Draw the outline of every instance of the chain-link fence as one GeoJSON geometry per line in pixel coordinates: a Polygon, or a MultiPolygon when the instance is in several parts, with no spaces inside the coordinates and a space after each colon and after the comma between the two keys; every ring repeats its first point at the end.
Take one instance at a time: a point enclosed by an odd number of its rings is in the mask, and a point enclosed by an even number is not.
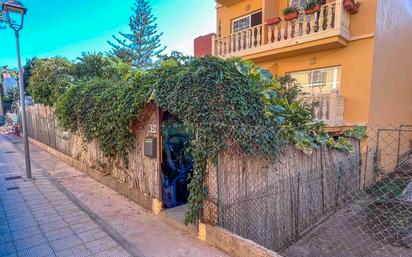
{"type": "MultiPolygon", "coordinates": [[[[360,142],[354,141],[355,149],[354,154],[350,155],[334,151],[324,147],[307,155],[292,147],[283,149],[276,160],[247,154],[237,144],[231,144],[220,154],[216,163],[210,163],[206,175],[206,185],[209,191],[209,197],[205,204],[205,220],[216,224],[236,234],[254,241],[287,257],[352,256],[412,256],[412,126],[400,126],[368,127],[368,138],[360,142]]],[[[246,145],[255,143],[248,135],[244,139],[246,145]]],[[[265,144],[271,144],[270,139],[265,144]]]]}

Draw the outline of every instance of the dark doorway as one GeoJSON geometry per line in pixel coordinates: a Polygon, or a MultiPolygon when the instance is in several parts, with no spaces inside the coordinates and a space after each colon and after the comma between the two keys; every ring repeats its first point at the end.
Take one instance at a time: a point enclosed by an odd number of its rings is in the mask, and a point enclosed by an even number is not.
{"type": "Polygon", "coordinates": [[[165,113],[163,119],[163,124],[161,129],[163,146],[162,161],[163,193],[163,202],[165,208],[172,208],[186,204],[189,193],[187,187],[193,167],[193,159],[191,151],[191,143],[193,139],[193,134],[192,129],[186,126],[172,115],[168,113],[165,113]]]}

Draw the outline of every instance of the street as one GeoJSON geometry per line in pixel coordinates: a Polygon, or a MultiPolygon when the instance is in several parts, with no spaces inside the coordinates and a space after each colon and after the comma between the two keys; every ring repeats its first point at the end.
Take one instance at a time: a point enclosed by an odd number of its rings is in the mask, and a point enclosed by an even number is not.
{"type": "Polygon", "coordinates": [[[21,139],[10,135],[0,135],[0,232],[1,238],[0,256],[164,256],[227,256],[223,253],[201,242],[192,235],[172,227],[160,217],[158,217],[110,189],[97,182],[33,145],[31,145],[31,154],[34,180],[25,181],[24,159],[21,139]]]}

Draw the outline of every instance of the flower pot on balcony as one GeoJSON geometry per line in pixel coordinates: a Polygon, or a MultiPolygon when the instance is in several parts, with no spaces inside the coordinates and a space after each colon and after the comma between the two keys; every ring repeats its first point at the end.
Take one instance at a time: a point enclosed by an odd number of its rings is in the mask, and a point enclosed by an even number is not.
{"type": "Polygon", "coordinates": [[[353,8],[349,10],[348,10],[350,14],[353,14],[351,15],[358,13],[359,11],[359,7],[356,3],[353,8]]]}
{"type": "Polygon", "coordinates": [[[281,18],[280,17],[276,17],[274,18],[268,19],[267,21],[267,25],[276,25],[280,23],[281,22],[281,18]]]}
{"type": "Polygon", "coordinates": [[[344,8],[351,14],[355,14],[359,12],[359,8],[361,4],[361,2],[356,2],[356,4],[354,0],[345,0],[344,3],[344,8]]]}
{"type": "Polygon", "coordinates": [[[321,10],[320,9],[321,6],[319,4],[314,7],[310,9],[305,10],[305,14],[308,15],[312,14],[321,10]]]}
{"type": "Polygon", "coordinates": [[[344,8],[349,11],[353,9],[355,6],[355,4],[353,0],[345,0],[344,3],[344,8]]]}
{"type": "Polygon", "coordinates": [[[298,18],[299,13],[297,12],[293,12],[288,14],[287,13],[284,17],[285,22],[286,21],[290,21],[298,18]]]}

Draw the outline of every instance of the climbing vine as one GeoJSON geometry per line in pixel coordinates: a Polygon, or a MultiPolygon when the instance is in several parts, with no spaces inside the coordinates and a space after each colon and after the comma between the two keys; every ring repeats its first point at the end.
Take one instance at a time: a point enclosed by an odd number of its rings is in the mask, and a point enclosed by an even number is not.
{"type": "MultiPolygon", "coordinates": [[[[270,72],[261,69],[252,63],[236,59],[225,60],[211,56],[198,59],[194,59],[175,54],[160,60],[155,68],[145,71],[133,69],[121,61],[101,56],[83,56],[74,66],[73,78],[71,83],[54,103],[56,115],[61,126],[73,132],[80,132],[86,141],[97,140],[103,153],[110,157],[120,157],[127,164],[127,152],[133,146],[134,140],[132,125],[148,102],[153,101],[164,110],[172,114],[186,126],[194,130],[195,138],[192,143],[191,151],[194,161],[193,169],[188,186],[189,194],[185,223],[195,223],[201,214],[204,199],[208,195],[203,184],[207,160],[216,160],[218,153],[230,144],[235,145],[245,154],[251,156],[269,156],[275,160],[283,144],[293,144],[299,149],[308,154],[323,144],[340,151],[351,152],[353,147],[345,138],[341,137],[335,139],[327,134],[322,123],[314,123],[312,117],[312,108],[299,100],[299,86],[289,77],[274,79],[270,72]]],[[[360,137],[361,129],[347,132],[348,137],[360,137]]],[[[35,101],[42,102],[40,96],[35,101]]]]}
{"type": "MultiPolygon", "coordinates": [[[[132,122],[135,121],[145,104],[151,93],[151,89],[145,81],[144,72],[139,70],[134,70],[130,68],[124,67],[124,63],[113,63],[108,60],[107,65],[98,66],[103,70],[99,71],[94,67],[94,73],[91,73],[77,77],[76,84],[72,85],[55,103],[55,112],[60,126],[74,133],[79,131],[87,143],[97,139],[104,155],[108,157],[118,157],[122,158],[125,164],[128,164],[127,155],[134,143],[134,137],[132,129],[132,122]],[[100,74],[100,76],[92,76],[92,74],[100,74]],[[110,79],[108,74],[112,74],[110,79]]],[[[90,70],[83,63],[83,69],[90,70]]]]}
{"type": "Polygon", "coordinates": [[[259,152],[273,156],[277,155],[283,141],[280,137],[278,130],[274,129],[279,125],[277,119],[268,114],[269,110],[263,101],[267,101],[276,96],[268,90],[276,82],[267,80],[266,83],[259,83],[259,79],[254,77],[260,75],[251,71],[247,71],[246,67],[239,67],[239,60],[223,60],[212,56],[188,62],[180,62],[176,60],[168,60],[152,72],[157,79],[154,85],[156,103],[163,109],[172,113],[185,123],[196,128],[196,139],[193,145],[194,168],[190,182],[188,186],[190,193],[187,206],[188,210],[186,217],[186,223],[195,222],[199,216],[202,208],[202,204],[207,194],[203,186],[203,178],[207,160],[213,160],[224,147],[228,140],[240,140],[236,142],[242,147],[244,151],[251,154],[259,152]],[[243,68],[250,74],[245,76],[239,70],[243,68]],[[264,141],[276,142],[276,144],[265,144],[264,141]],[[261,128],[272,128],[266,130],[261,128]]]}
{"type": "Polygon", "coordinates": [[[34,64],[33,68],[31,70],[31,75],[29,81],[29,91],[34,100],[38,103],[46,105],[52,106],[57,100],[66,90],[72,84],[73,80],[73,64],[69,61],[63,58],[49,58],[47,59],[37,59],[34,64]]]}

